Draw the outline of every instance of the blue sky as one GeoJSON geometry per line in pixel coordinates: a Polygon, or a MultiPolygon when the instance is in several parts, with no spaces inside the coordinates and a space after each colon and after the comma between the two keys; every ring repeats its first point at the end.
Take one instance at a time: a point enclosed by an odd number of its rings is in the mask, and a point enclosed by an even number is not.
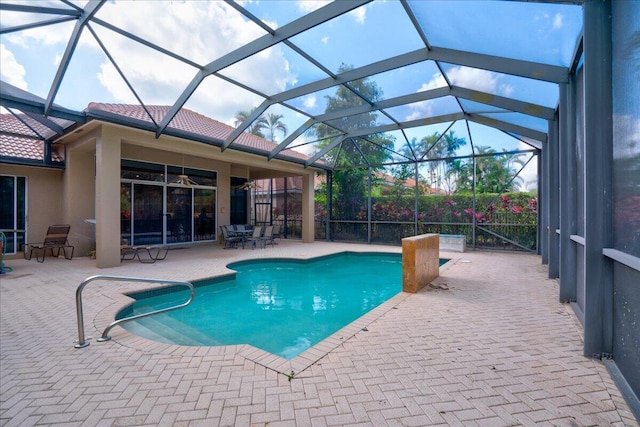
{"type": "MultiPolygon", "coordinates": [[[[409,1],[431,45],[566,66],[570,60],[581,25],[581,7],[523,2],[433,1],[409,1]]],[[[95,16],[199,64],[204,65],[266,33],[223,2],[185,1],[107,2],[95,16]]],[[[357,67],[425,47],[399,1],[376,1],[294,37],[290,40],[334,73],[344,63],[357,67]]],[[[73,22],[6,34],[0,36],[2,80],[46,98],[73,27],[73,22]]],[[[172,105],[196,73],[196,69],[129,40],[95,23],[92,28],[145,103],[172,105]]],[[[85,29],[55,100],[57,104],[77,110],[85,109],[89,102],[138,103],[89,30],[85,29]]],[[[224,75],[270,95],[328,76],[286,46],[280,44],[220,71],[224,75]]],[[[453,84],[555,108],[558,98],[556,85],[443,63],[442,69],[453,84]]],[[[264,98],[210,75],[198,88],[184,106],[232,126],[236,112],[258,106],[264,98]]],[[[446,82],[434,62],[426,62],[374,76],[386,98],[444,86],[446,82]]],[[[277,29],[325,4],[320,1],[261,0],[240,2],[244,7],[268,25],[277,29]]],[[[442,114],[459,107],[446,98],[398,108],[394,113],[402,120],[442,114]]],[[[497,150],[514,147],[514,141],[503,133],[475,126],[474,144],[494,146],[497,150]]],[[[292,101],[293,105],[312,115],[324,113],[326,95],[333,95],[334,89],[292,101]]],[[[279,105],[267,111],[282,114],[291,133],[308,118],[279,105]]],[[[3,11],[0,20],[2,27],[24,23],[24,13],[3,11]]],[[[57,1],[37,1],[38,6],[65,8],[69,6],[57,1]]],[[[516,122],[536,128],[545,124],[520,116],[516,122]]],[[[432,129],[423,129],[424,134],[432,134],[432,129]]]]}

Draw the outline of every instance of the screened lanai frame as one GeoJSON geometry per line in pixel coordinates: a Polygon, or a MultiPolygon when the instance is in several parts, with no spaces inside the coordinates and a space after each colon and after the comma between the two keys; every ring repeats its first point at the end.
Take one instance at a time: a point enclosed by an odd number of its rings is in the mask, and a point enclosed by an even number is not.
{"type": "MultiPolygon", "coordinates": [[[[451,21],[462,22],[465,15],[453,5],[407,1],[382,2],[354,1],[332,3],[308,13],[294,13],[277,27],[268,20],[269,4],[225,2],[228,20],[245,23],[248,42],[232,41],[227,48],[196,52],[169,49],[153,31],[132,27],[122,18],[131,11],[118,3],[92,2],[51,2],[37,5],[2,2],[4,21],[17,24],[1,26],[0,37],[10,41],[12,35],[56,27],[65,28],[70,38],[57,70],[47,78],[53,80],[46,93],[31,94],[2,81],[2,105],[24,122],[35,120],[51,129],[46,135],[37,134],[49,144],[76,124],[93,118],[131,125],[128,119],[80,108],[99,99],[87,99],[74,111],[59,106],[54,102],[65,98],[78,67],[74,58],[91,45],[105,56],[105,65],[121,78],[121,84],[148,113],[146,127],[158,136],[164,133],[181,136],[170,124],[182,107],[202,112],[202,94],[224,91],[249,102],[242,110],[250,112],[224,140],[201,140],[224,149],[247,150],[236,140],[263,116],[272,112],[287,118],[291,133],[284,135],[275,148],[263,153],[268,159],[282,159],[329,171],[341,168],[336,162],[345,144],[359,145],[357,152],[365,153],[368,145],[376,145],[367,135],[393,133],[399,135],[387,161],[373,166],[368,158],[348,159],[346,163],[359,167],[387,168],[402,163],[414,164],[416,183],[420,179],[419,165],[428,153],[417,153],[410,145],[408,132],[427,132],[431,125],[477,124],[499,130],[513,141],[523,142],[524,150],[501,149],[513,156],[540,149],[547,138],[546,122],[553,120],[558,99],[557,84],[567,81],[568,67],[580,52],[580,1],[548,5],[557,14],[570,15],[560,43],[543,36],[538,39],[549,46],[530,46],[530,23],[512,31],[508,56],[491,45],[497,42],[477,14],[471,32],[480,32],[485,42],[470,43],[474,38],[443,37],[435,30],[440,24],[432,19],[444,8],[451,21]],[[246,70],[260,68],[263,56],[285,55],[290,64],[305,70],[294,84],[273,85],[257,72],[246,78],[246,70]],[[164,104],[172,106],[161,120],[154,119],[145,106],[153,95],[134,76],[150,69],[176,84],[163,87],[164,104]],[[389,36],[374,25],[362,25],[340,44],[317,43],[317,39],[339,37],[336,27],[352,25],[364,16],[378,13],[393,23],[394,43],[383,42],[389,36]],[[322,108],[322,99],[328,99],[338,90],[344,90],[352,97],[351,104],[339,110],[322,108]],[[143,66],[116,54],[120,48],[147,55],[143,66]],[[362,92],[362,81],[372,81],[381,88],[380,97],[362,92]],[[421,86],[398,87],[392,83],[418,76],[421,86]],[[299,149],[310,156],[305,161],[285,155],[285,149],[299,149]],[[51,118],[75,119],[55,128],[51,118]],[[360,123],[375,115],[375,122],[351,128],[350,122],[360,123]],[[321,126],[325,129],[320,139],[313,132],[321,126]],[[541,58],[538,52],[550,50],[553,54],[541,58]],[[501,84],[487,85],[483,80],[501,84]]],[[[529,14],[533,21],[541,11],[523,2],[500,2],[486,21],[507,20],[510,13],[529,14]]],[[[447,160],[468,158],[475,162],[472,135],[467,131],[471,152],[448,153],[447,160]]],[[[475,247],[475,186],[471,241],[475,247]]],[[[413,232],[419,231],[416,199],[413,232]]],[[[179,5],[172,5],[168,10],[180,15],[179,5]]],[[[129,21],[143,20],[143,16],[133,16],[129,21]]],[[[371,242],[370,224],[366,241],[371,242]]],[[[514,248],[525,248],[515,241],[514,248]]],[[[482,4],[466,6],[482,8],[482,4]]]]}
{"type": "MultiPolygon", "coordinates": [[[[580,27],[575,27],[562,47],[565,54],[560,61],[555,54],[548,63],[529,61],[525,58],[513,59],[485,53],[486,45],[476,44],[476,51],[441,47],[430,43],[431,31],[422,24],[437,7],[423,2],[398,1],[385,4],[363,0],[331,3],[275,28],[257,15],[264,12],[257,3],[240,4],[228,1],[227,12],[241,18],[257,37],[216,58],[181,51],[173,52],[151,37],[145,38],[140,30],[129,30],[101,18],[101,9],[115,9],[111,13],[127,11],[125,5],[102,2],[50,2],[51,6],[4,2],[0,6],[5,22],[23,22],[17,26],[3,23],[0,34],[4,40],[10,40],[13,35],[66,25],[70,40],[57,68],[44,77],[52,83],[38,93],[26,93],[3,80],[2,105],[10,111],[25,111],[40,119],[53,132],[40,136],[50,141],[71,125],[55,126],[43,118],[56,117],[81,122],[92,115],[81,110],[89,103],[103,100],[91,99],[68,109],[56,103],[64,100],[76,67],[75,52],[86,49],[89,41],[96,45],[138,102],[144,106],[150,95],[136,84],[134,72],[152,68],[157,72],[160,60],[180,64],[178,83],[182,83],[163,95],[171,109],[160,122],[150,118],[157,136],[165,132],[180,108],[189,107],[197,111],[196,93],[221,85],[228,91],[235,91],[256,104],[245,106],[256,110],[226,138],[218,142],[222,149],[241,149],[236,138],[268,109],[279,106],[301,117],[287,137],[274,149],[264,154],[270,159],[281,157],[283,149],[306,142],[306,131],[320,123],[335,129],[336,137],[328,143],[373,133],[424,126],[433,123],[461,120],[478,122],[518,136],[545,141],[547,132],[534,122],[552,120],[558,97],[557,90],[543,102],[529,101],[542,92],[534,86],[540,82],[553,86],[567,81],[569,66],[575,56],[565,55],[568,47],[573,55],[580,38],[580,27]],[[381,8],[383,13],[401,19],[404,38],[386,45],[386,50],[376,49],[371,62],[364,63],[363,55],[349,55],[359,50],[357,45],[343,47],[342,51],[328,50],[314,43],[314,34],[331,33],[333,27],[361,12],[370,14],[381,8]],[[313,71],[314,80],[277,91],[273,87],[262,89],[265,84],[257,73],[252,81],[234,77],[243,69],[260,67],[257,56],[270,54],[274,47],[297,58],[295,63],[313,71]],[[379,79],[383,82],[398,80],[398,76],[416,72],[429,76],[433,85],[425,91],[415,87],[409,91],[388,90],[393,96],[374,100],[357,91],[352,82],[361,79],[379,79]],[[362,102],[346,109],[324,113],[303,107],[295,100],[314,95],[318,99],[339,85],[356,94],[362,102]],[[474,81],[458,84],[447,68],[458,74],[465,70],[482,74],[490,79],[500,79],[509,87],[514,84],[527,89],[517,91],[510,97],[500,95],[497,85],[490,92],[471,87],[474,81]],[[137,65],[115,54],[117,47],[109,48],[106,32],[126,41],[126,48],[145,50],[160,58],[136,70],[137,65]],[[336,125],[335,118],[373,112],[383,120],[372,129],[344,129],[336,125]],[[397,107],[429,103],[430,115],[412,120],[392,113],[397,107]],[[340,64],[349,61],[352,69],[339,73],[340,64]],[[494,117],[510,112],[513,120],[499,120],[494,117]],[[468,103],[485,105],[488,111],[483,112],[468,103]],[[437,109],[437,104],[447,99],[449,107],[437,109]],[[24,16],[35,16],[30,21],[24,16]],[[193,76],[189,82],[189,70],[193,76]]],[[[385,37],[378,29],[363,25],[353,43],[372,43],[385,37]]],[[[580,16],[580,2],[572,1],[554,7],[580,16]]],[[[333,168],[315,154],[304,165],[327,169],[333,168]]],[[[511,9],[515,6],[505,2],[495,7],[511,9]]],[[[525,12],[529,4],[515,5],[525,12]]],[[[525,28],[519,37],[527,36],[525,28]]]]}
{"type": "MultiPolygon", "coordinates": [[[[0,127],[0,136],[41,143],[44,159],[1,155],[0,163],[64,168],[64,147],[58,148],[57,140],[90,120],[98,120],[199,142],[224,152],[241,151],[337,175],[346,169],[332,162],[331,155],[354,143],[370,144],[375,134],[406,135],[405,143],[423,128],[452,125],[467,128],[475,148],[485,144],[474,129],[492,128],[531,151],[539,172],[538,249],[552,279],[560,278],[560,300],[571,304],[584,328],[584,355],[603,360],[636,414],[640,414],[639,313],[631,309],[640,306],[640,233],[637,132],[638,115],[638,42],[639,2],[611,0],[595,1],[337,1],[313,10],[301,8],[316,2],[137,2],[143,9],[129,8],[130,2],[67,1],[32,2],[0,1],[0,40],[3,50],[0,104],[22,125],[15,128],[0,127]],[[275,140],[275,148],[259,149],[238,143],[244,133],[265,111],[294,116],[288,134],[275,140]],[[172,126],[172,120],[184,108],[230,124],[236,111],[256,108],[224,138],[189,133],[172,126]],[[169,106],[167,114],[157,121],[150,113],[136,120],[87,107],[90,102],[169,106]],[[324,109],[323,96],[334,94],[338,87],[360,101],[338,111],[324,109]],[[381,121],[364,128],[340,127],[338,120],[376,112],[381,121]],[[56,35],[50,48],[37,50],[37,61],[30,63],[23,58],[28,42],[56,35]],[[6,66],[12,52],[18,64],[28,64],[40,84],[26,87],[18,69],[6,66]],[[385,96],[369,98],[357,89],[361,80],[375,76],[385,96]],[[99,58],[92,66],[74,59],[88,52],[99,58]],[[102,86],[95,76],[101,72],[113,86],[102,86]],[[246,68],[261,75],[249,80],[241,72],[246,68]],[[394,83],[412,83],[418,74],[420,83],[406,89],[394,83]],[[384,17],[384,25],[370,27],[376,15],[384,17]],[[350,28],[346,37],[338,32],[340,26],[350,28]],[[307,156],[290,156],[292,147],[307,156]],[[192,13],[191,7],[203,7],[202,13],[192,13]],[[171,44],[159,35],[171,34],[171,44]],[[85,89],[98,87],[97,93],[85,89]]],[[[421,154],[406,155],[396,146],[389,162],[382,167],[428,165],[421,154]]],[[[366,177],[378,164],[361,156],[366,177]]],[[[416,223],[409,220],[409,234],[416,223]]]]}

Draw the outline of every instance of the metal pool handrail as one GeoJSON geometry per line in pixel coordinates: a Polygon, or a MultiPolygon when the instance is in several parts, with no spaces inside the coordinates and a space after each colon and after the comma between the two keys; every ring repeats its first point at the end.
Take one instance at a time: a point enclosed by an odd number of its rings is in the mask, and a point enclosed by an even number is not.
{"type": "Polygon", "coordinates": [[[105,280],[167,284],[185,286],[190,289],[191,293],[190,297],[186,302],[179,305],[169,307],[117,320],[111,323],[104,331],[102,335],[97,341],[106,341],[110,339],[108,332],[114,327],[122,323],[161,313],[170,311],[185,307],[191,303],[195,296],[195,290],[193,286],[190,282],[159,279],[132,277],[105,275],[95,275],[87,278],[79,285],[76,291],[76,307],[78,330],[78,342],[73,346],[76,348],[82,348],[90,345],[85,339],[83,316],[82,295],[83,289],[91,282],[97,280],[105,280]]]}

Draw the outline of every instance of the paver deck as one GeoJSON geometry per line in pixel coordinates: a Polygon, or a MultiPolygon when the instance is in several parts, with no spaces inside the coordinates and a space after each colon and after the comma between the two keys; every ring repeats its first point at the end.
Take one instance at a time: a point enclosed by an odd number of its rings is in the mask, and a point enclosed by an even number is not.
{"type": "MultiPolygon", "coordinates": [[[[547,273],[538,256],[524,254],[479,252],[441,254],[453,260],[441,268],[441,277],[418,293],[399,295],[296,358],[287,361],[246,345],[218,347],[187,347],[156,343],[133,335],[118,326],[111,331],[112,340],[74,349],[77,333],[75,291],[83,279],[96,274],[149,277],[178,280],[194,280],[231,272],[225,267],[229,262],[256,257],[285,257],[304,258],[344,251],[374,251],[401,252],[399,247],[317,242],[310,245],[282,239],[275,248],[224,250],[218,244],[171,251],[166,259],[150,265],[130,261],[111,269],[96,269],[94,259],[47,259],[43,264],[21,260],[5,260],[14,271],[0,277],[0,426],[58,425],[71,426],[402,426],[502,426],[525,425],[572,426],[638,426],[602,362],[582,357],[581,327],[569,307],[558,302],[558,283],[546,278],[547,273]]],[[[86,336],[97,337],[127,300],[123,293],[146,285],[120,282],[97,282],[86,287],[83,298],[86,336]]]]}

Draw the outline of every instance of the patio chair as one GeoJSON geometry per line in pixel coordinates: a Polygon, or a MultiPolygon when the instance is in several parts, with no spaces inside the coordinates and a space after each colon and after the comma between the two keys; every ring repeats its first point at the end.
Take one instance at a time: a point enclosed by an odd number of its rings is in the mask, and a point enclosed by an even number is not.
{"type": "Polygon", "coordinates": [[[262,227],[260,226],[255,226],[253,229],[253,233],[248,238],[247,236],[246,241],[251,243],[252,250],[253,249],[255,249],[256,245],[262,243],[262,227]]]}
{"type": "Polygon", "coordinates": [[[235,248],[237,248],[237,244],[242,242],[242,238],[234,235],[230,235],[228,227],[223,225],[220,228],[223,236],[224,246],[225,244],[224,249],[235,248]]]}
{"type": "Polygon", "coordinates": [[[279,239],[281,238],[280,229],[281,226],[278,224],[274,224],[273,229],[273,238],[272,240],[273,244],[277,244],[277,241],[276,243],[275,239],[279,239]]]}
{"type": "Polygon", "coordinates": [[[43,263],[45,259],[48,249],[51,253],[51,256],[59,257],[61,249],[63,252],[65,259],[70,260],[72,259],[74,251],[74,246],[70,245],[68,239],[68,234],[70,229],[70,225],[66,224],[54,225],[49,226],[45,237],[43,243],[27,243],[23,244],[23,254],[25,259],[30,260],[35,252],[37,262],[43,263]],[[68,248],[71,253],[66,253],[68,248]]]}
{"type": "Polygon", "coordinates": [[[266,226],[262,240],[263,247],[266,248],[266,245],[269,244],[273,247],[274,244],[273,233],[274,226],[270,225],[271,226],[266,226]]]}

